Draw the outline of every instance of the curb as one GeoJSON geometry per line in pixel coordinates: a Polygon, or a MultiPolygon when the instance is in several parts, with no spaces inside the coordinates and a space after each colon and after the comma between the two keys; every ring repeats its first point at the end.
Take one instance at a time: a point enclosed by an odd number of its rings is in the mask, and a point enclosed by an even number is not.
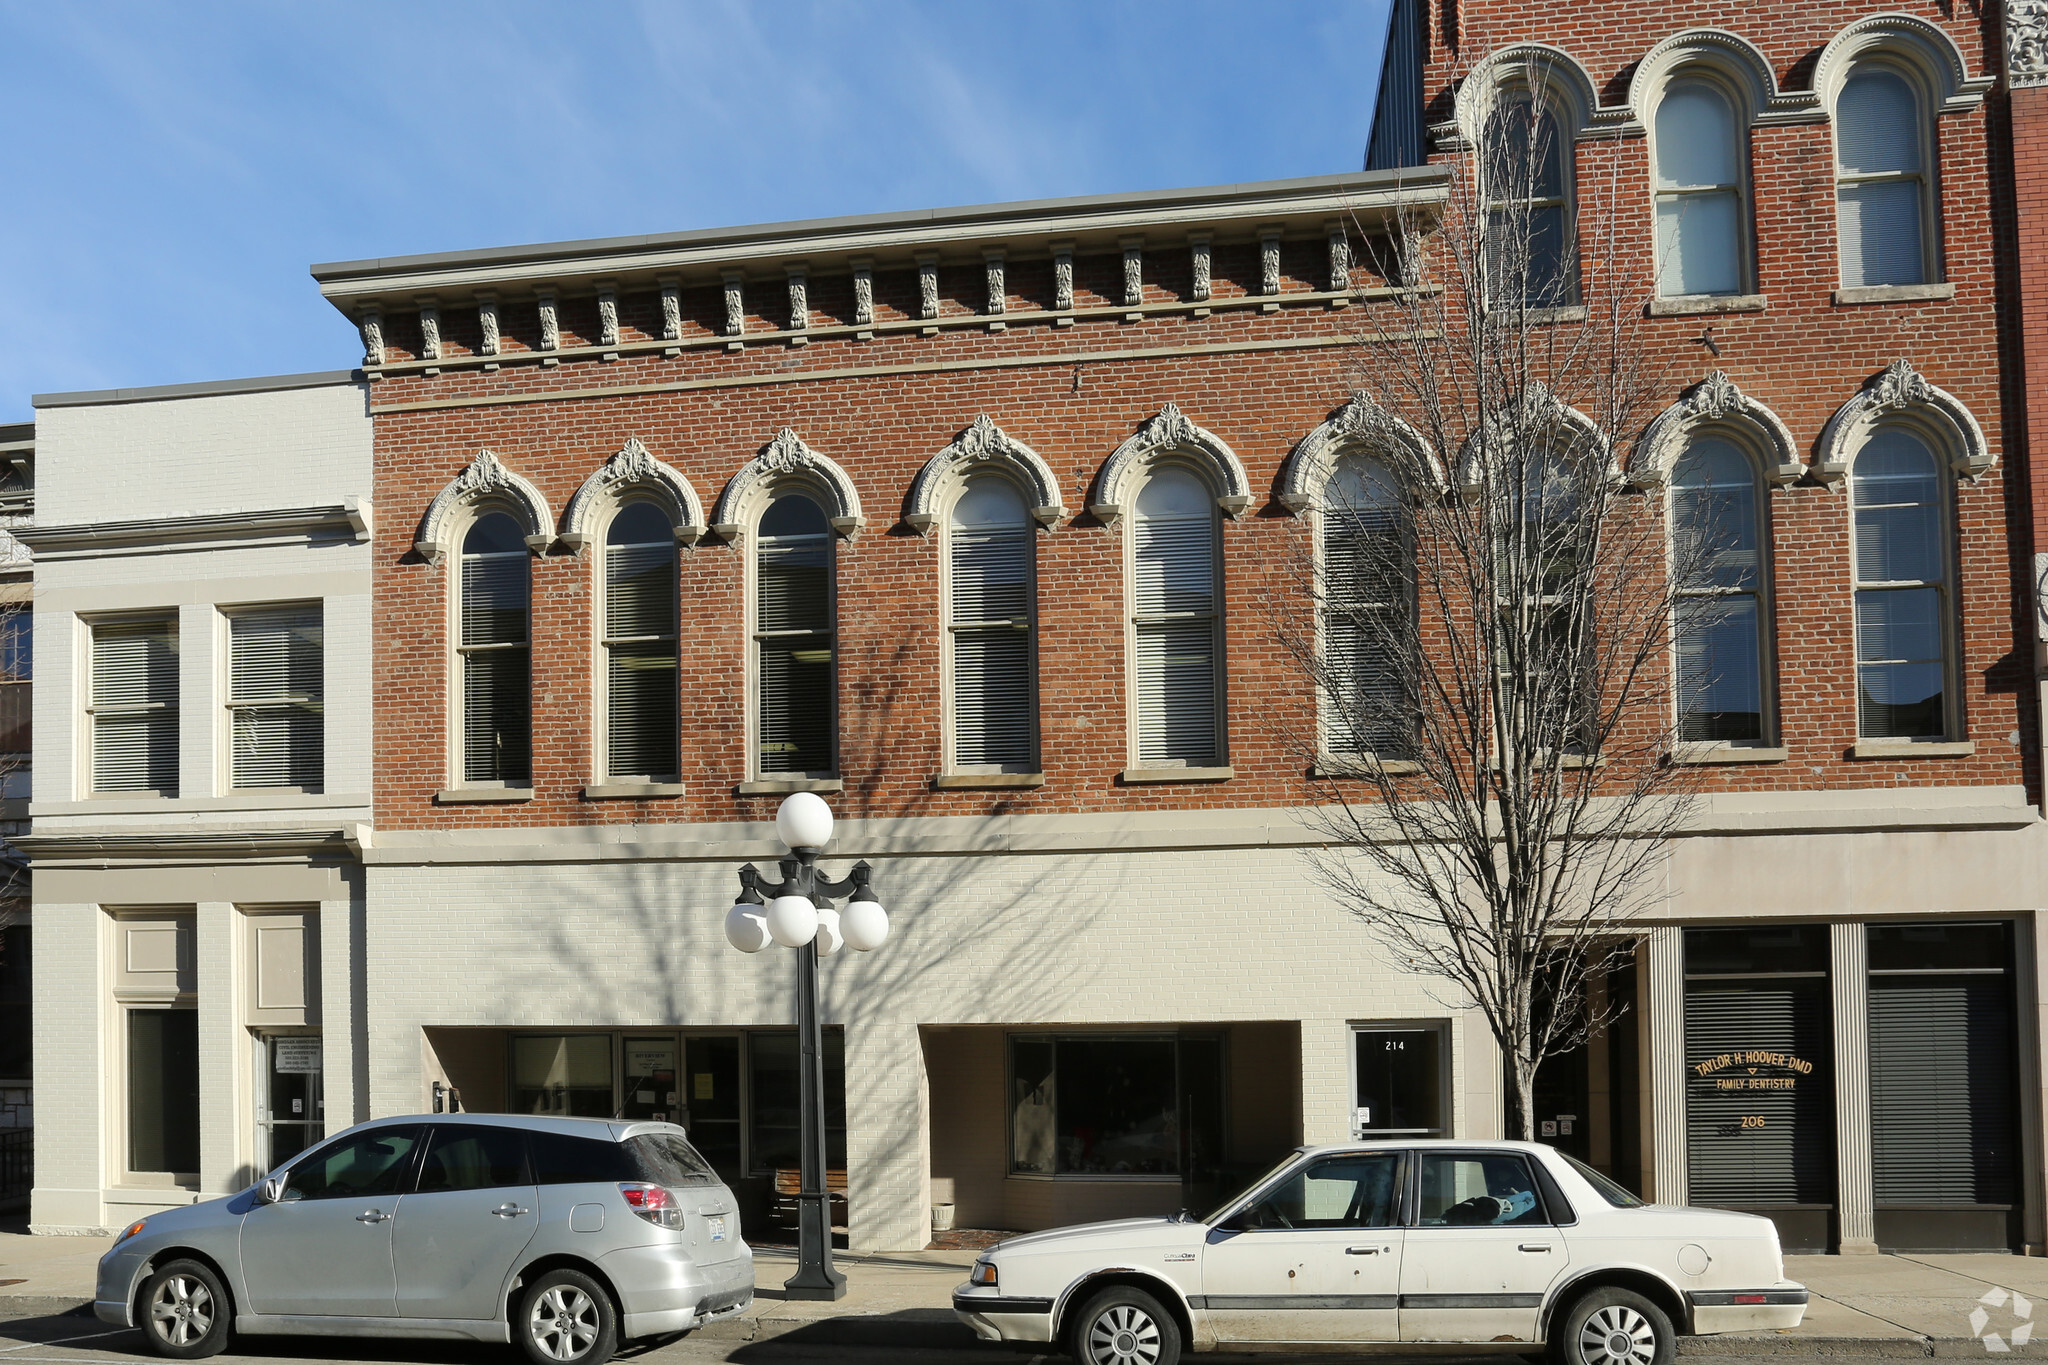
{"type": "Polygon", "coordinates": [[[1916,1335],[1885,1337],[1831,1337],[1789,1333],[1768,1335],[1714,1335],[1683,1337],[1677,1342],[1677,1355],[1707,1357],[1781,1357],[1788,1356],[1974,1359],[1986,1355],[1982,1342],[1971,1338],[1938,1338],[1916,1335]]]}
{"type": "Polygon", "coordinates": [[[711,1323],[692,1334],[706,1340],[749,1342],[777,1339],[792,1344],[910,1348],[955,1348],[969,1346],[976,1340],[974,1333],[945,1309],[909,1309],[887,1314],[851,1314],[821,1317],[742,1316],[711,1323]]]}

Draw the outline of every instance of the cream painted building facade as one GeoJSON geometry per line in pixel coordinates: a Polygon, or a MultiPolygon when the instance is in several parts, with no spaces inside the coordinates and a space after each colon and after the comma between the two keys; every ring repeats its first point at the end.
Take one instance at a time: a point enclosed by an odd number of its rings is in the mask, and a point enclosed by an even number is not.
{"type": "Polygon", "coordinates": [[[359,1079],[361,890],[355,832],[369,820],[369,421],[361,381],[346,373],[38,397],[37,439],[57,473],[42,493],[42,533],[21,533],[37,552],[35,643],[47,675],[35,698],[37,771],[25,847],[35,861],[37,1157],[30,1226],[49,1233],[114,1228],[148,1212],[239,1188],[281,1153],[365,1113],[359,1079]]]}

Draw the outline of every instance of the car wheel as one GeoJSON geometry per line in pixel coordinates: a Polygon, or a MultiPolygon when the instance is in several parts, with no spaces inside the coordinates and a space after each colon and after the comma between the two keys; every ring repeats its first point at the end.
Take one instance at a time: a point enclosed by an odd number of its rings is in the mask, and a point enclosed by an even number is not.
{"type": "Polygon", "coordinates": [[[1181,1335],[1177,1322],[1151,1294],[1119,1285],[1093,1296],[1077,1316],[1071,1331],[1070,1352],[1081,1365],[1177,1365],[1182,1349],[1181,1335]]]}
{"type": "Polygon", "coordinates": [[[1552,1339],[1552,1353],[1557,1365],[1671,1365],[1675,1355],[1675,1331],[1668,1315],[1649,1299],[1628,1290],[1612,1287],[1595,1288],[1576,1301],[1563,1317],[1552,1339]]]}
{"type": "Polygon", "coordinates": [[[215,1356],[226,1348],[230,1337],[232,1312],[227,1293],[214,1271],[202,1263],[188,1258],[170,1262],[152,1273],[145,1282],[140,1297],[139,1324],[149,1348],[157,1355],[186,1360],[215,1356]]]}
{"type": "Polygon", "coordinates": [[[537,1277],[522,1294],[513,1325],[514,1335],[528,1359],[538,1365],[603,1365],[617,1350],[618,1316],[608,1294],[590,1276],[571,1269],[556,1269],[537,1277]]]}

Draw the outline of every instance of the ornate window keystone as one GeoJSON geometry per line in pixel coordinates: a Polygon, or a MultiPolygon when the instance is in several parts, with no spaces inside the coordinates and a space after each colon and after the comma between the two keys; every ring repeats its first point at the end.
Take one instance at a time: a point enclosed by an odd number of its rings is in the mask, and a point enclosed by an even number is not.
{"type": "Polygon", "coordinates": [[[485,506],[504,511],[521,524],[527,546],[535,554],[545,554],[554,539],[555,519],[544,497],[530,481],[505,467],[492,450],[480,449],[467,466],[437,494],[424,515],[413,547],[426,562],[438,566],[454,546],[454,536],[468,509],[485,506]]]}
{"type": "Polygon", "coordinates": [[[1726,374],[1716,369],[1682,394],[1678,401],[1654,419],[1630,456],[1628,475],[1631,484],[1642,489],[1662,487],[1690,441],[1705,428],[1722,428],[1751,449],[1766,477],[1779,487],[1794,482],[1806,472],[1789,429],[1774,411],[1744,393],[1726,374]]]}
{"type": "Polygon", "coordinates": [[[910,491],[905,523],[922,534],[935,524],[952,494],[975,472],[992,466],[1001,468],[1013,476],[1032,501],[1031,516],[1041,525],[1052,529],[1065,515],[1058,480],[1044,460],[1030,447],[1008,435],[985,414],[980,414],[952,443],[935,454],[918,473],[910,491]]]}
{"type": "Polygon", "coordinates": [[[846,471],[830,458],[810,448],[791,428],[785,427],[750,460],[735,473],[724,489],[712,518],[711,534],[727,541],[737,538],[746,527],[755,523],[773,497],[792,489],[802,489],[820,502],[836,535],[851,541],[866,524],[858,493],[846,471]]]}
{"type": "Polygon", "coordinates": [[[1246,472],[1234,451],[1218,437],[1192,421],[1170,401],[1109,456],[1097,477],[1097,496],[1088,509],[1105,524],[1112,524],[1129,509],[1148,471],[1162,459],[1178,458],[1201,469],[1211,484],[1220,490],[1216,501],[1223,512],[1234,520],[1252,505],[1253,499],[1246,472]]]}
{"type": "Polygon", "coordinates": [[[702,503],[686,476],[652,454],[643,442],[634,436],[583,482],[565,510],[560,541],[578,554],[592,541],[601,511],[635,492],[651,495],[675,523],[675,540],[686,545],[696,542],[706,531],[702,503]]]}
{"type": "Polygon", "coordinates": [[[1959,400],[1927,379],[1909,360],[1900,358],[1866,381],[1864,387],[1832,416],[1820,436],[1820,456],[1813,466],[1814,476],[1833,486],[1847,475],[1851,459],[1877,424],[1897,422],[1908,427],[1946,462],[1957,478],[1976,479],[1990,470],[1996,460],[1974,415],[1959,400]]]}
{"type": "Polygon", "coordinates": [[[1442,464],[1426,440],[1411,425],[1375,404],[1365,393],[1357,393],[1298,443],[1282,468],[1276,498],[1297,516],[1317,508],[1341,458],[1354,450],[1380,457],[1397,445],[1405,450],[1413,467],[1423,472],[1439,493],[1446,485],[1442,464]]]}

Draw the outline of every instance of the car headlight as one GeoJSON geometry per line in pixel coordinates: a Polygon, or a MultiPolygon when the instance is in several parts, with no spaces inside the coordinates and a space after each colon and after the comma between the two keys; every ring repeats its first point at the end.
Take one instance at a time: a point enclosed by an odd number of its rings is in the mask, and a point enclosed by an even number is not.
{"type": "Polygon", "coordinates": [[[998,1275],[997,1268],[993,1262],[979,1258],[974,1264],[970,1273],[970,1283],[976,1286],[994,1288],[998,1286],[998,1275]]]}
{"type": "Polygon", "coordinates": [[[114,1247],[119,1245],[143,1232],[147,1225],[147,1218],[133,1223],[123,1230],[115,1240],[114,1247]]]}

